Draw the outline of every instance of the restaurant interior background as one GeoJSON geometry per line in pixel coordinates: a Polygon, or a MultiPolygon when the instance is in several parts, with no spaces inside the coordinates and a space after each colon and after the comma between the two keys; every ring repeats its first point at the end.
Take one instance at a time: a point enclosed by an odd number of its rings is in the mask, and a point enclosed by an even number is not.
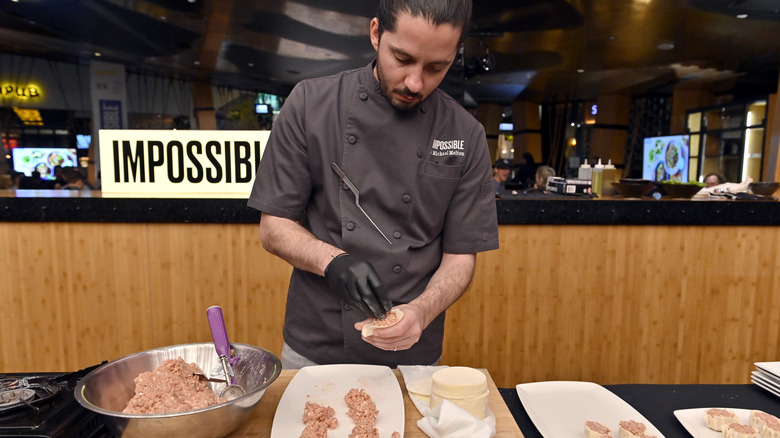
{"type": "MultiPolygon", "coordinates": [[[[448,311],[443,363],[486,368],[501,387],[540,380],[585,380],[602,383],[748,383],[753,362],[778,359],[780,316],[780,234],[776,202],[706,202],[674,200],[512,200],[498,200],[500,250],[479,255],[470,291],[448,311]]],[[[761,180],[776,180],[780,117],[777,97],[780,33],[773,1],[741,2],[679,0],[475,1],[475,19],[459,63],[445,85],[485,126],[494,157],[530,152],[562,171],[576,158],[608,158],[630,174],[642,136],[686,132],[688,116],[698,117],[717,164],[726,145],[744,147],[743,137],[760,138],[761,180]],[[511,130],[501,131],[501,122],[512,122],[511,130]]],[[[0,195],[0,246],[6,255],[0,319],[0,371],[69,371],[155,347],[210,339],[202,310],[218,302],[229,312],[230,338],[279,352],[290,265],[263,250],[257,239],[257,213],[239,199],[110,198],[103,192],[1,190],[0,195]]],[[[130,128],[247,130],[267,127],[271,115],[258,116],[255,104],[261,100],[275,109],[297,80],[366,65],[374,56],[366,32],[377,1],[101,0],[54,2],[4,0],[0,4],[0,129],[5,146],[42,142],[78,145],[78,135],[90,135],[90,67],[97,61],[123,66],[130,128]],[[40,120],[20,120],[37,109],[40,120]]],[[[91,171],[93,145],[81,153],[91,171]]]]}
{"type": "MultiPolygon", "coordinates": [[[[692,117],[699,122],[697,139],[707,150],[696,170],[699,177],[708,171],[721,171],[731,180],[753,179],[774,180],[778,139],[772,139],[773,100],[777,92],[780,57],[780,12],[774,0],[642,0],[620,1],[575,0],[475,1],[473,23],[462,52],[442,86],[465,105],[485,126],[494,158],[518,159],[526,151],[563,173],[573,171],[583,158],[612,160],[626,177],[639,175],[643,137],[691,132],[692,117]],[[760,146],[751,154],[763,164],[750,169],[728,166],[729,155],[744,155],[745,139],[751,132],[760,146]]],[[[83,141],[91,132],[89,64],[93,59],[125,66],[130,129],[260,129],[269,127],[272,115],[255,113],[256,103],[268,103],[274,112],[297,81],[364,65],[374,57],[368,38],[368,23],[378,2],[361,0],[299,1],[201,0],[96,0],[61,3],[15,0],[0,5],[0,134],[8,159],[11,147],[78,147],[80,164],[90,169],[90,150],[83,141]]],[[[6,175],[10,166],[0,159],[1,174],[6,175]]]]}

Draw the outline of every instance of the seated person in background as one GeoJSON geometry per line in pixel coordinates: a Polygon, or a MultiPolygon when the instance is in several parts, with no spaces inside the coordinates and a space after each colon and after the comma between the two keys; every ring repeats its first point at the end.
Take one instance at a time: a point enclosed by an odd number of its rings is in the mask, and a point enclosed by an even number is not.
{"type": "Polygon", "coordinates": [[[556,176],[556,172],[552,167],[544,165],[538,167],[535,175],[535,182],[533,188],[540,191],[547,191],[547,183],[548,177],[552,176],[556,176]]]}
{"type": "Polygon", "coordinates": [[[85,176],[81,172],[81,171],[73,167],[64,167],[62,170],[62,174],[65,184],[62,188],[64,190],[86,190],[90,189],[86,186],[85,180],[86,180],[85,176]]]}
{"type": "Polygon", "coordinates": [[[722,184],[726,182],[724,177],[717,173],[710,173],[704,177],[704,182],[707,188],[716,186],[722,184]]]}
{"type": "Polygon", "coordinates": [[[34,170],[31,172],[31,176],[22,176],[20,180],[18,188],[25,190],[29,189],[31,190],[44,189],[44,183],[38,170],[34,170]]]}
{"type": "Polygon", "coordinates": [[[19,189],[21,180],[24,176],[24,174],[20,172],[15,171],[11,171],[11,185],[10,189],[19,189]]]}
{"type": "Polygon", "coordinates": [[[509,176],[510,171],[511,167],[511,163],[505,159],[498,159],[494,164],[493,168],[494,190],[496,196],[501,196],[506,190],[506,182],[509,176]]]}
{"type": "Polygon", "coordinates": [[[517,172],[512,182],[519,184],[521,189],[525,189],[532,188],[534,183],[534,177],[537,167],[533,155],[528,152],[522,153],[521,164],[517,167],[517,172]]]}

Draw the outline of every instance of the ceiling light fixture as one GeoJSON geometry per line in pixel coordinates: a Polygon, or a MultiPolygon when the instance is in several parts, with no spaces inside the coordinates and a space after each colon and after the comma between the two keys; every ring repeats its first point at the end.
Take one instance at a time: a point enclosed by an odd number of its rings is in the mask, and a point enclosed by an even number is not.
{"type": "Polygon", "coordinates": [[[94,56],[99,57],[103,56],[102,55],[102,53],[100,52],[94,52],[94,56]]]}
{"type": "Polygon", "coordinates": [[[660,50],[668,51],[669,50],[673,50],[675,47],[675,43],[672,41],[665,41],[658,44],[657,47],[660,50]]]}
{"type": "Polygon", "coordinates": [[[736,18],[741,19],[743,19],[748,18],[748,14],[743,13],[741,14],[736,15],[736,18]]]}

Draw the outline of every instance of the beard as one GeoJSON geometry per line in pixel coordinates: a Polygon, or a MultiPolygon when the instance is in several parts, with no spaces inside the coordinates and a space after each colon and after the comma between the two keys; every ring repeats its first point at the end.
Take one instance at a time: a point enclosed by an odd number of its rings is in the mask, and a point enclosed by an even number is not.
{"type": "Polygon", "coordinates": [[[418,93],[412,93],[405,87],[401,89],[391,89],[391,86],[386,79],[384,73],[381,63],[377,56],[376,63],[377,78],[380,86],[380,93],[384,96],[391,106],[400,111],[409,111],[417,108],[424,98],[418,93]],[[410,102],[402,100],[393,99],[393,92],[401,94],[405,96],[415,98],[415,100],[410,102]]]}

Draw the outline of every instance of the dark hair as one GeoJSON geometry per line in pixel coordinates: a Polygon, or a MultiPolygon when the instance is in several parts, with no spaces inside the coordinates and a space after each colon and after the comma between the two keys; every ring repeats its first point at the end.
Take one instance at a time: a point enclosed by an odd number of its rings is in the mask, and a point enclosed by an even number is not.
{"type": "Polygon", "coordinates": [[[704,181],[705,180],[711,176],[715,176],[717,179],[719,184],[724,184],[726,181],[724,176],[718,173],[714,172],[708,174],[704,177],[704,181]]]}
{"type": "Polygon", "coordinates": [[[386,30],[392,32],[396,30],[396,19],[401,12],[408,12],[414,17],[422,17],[437,26],[443,24],[450,24],[461,29],[461,35],[458,46],[464,41],[470,25],[472,10],[472,0],[380,0],[377,15],[379,26],[379,36],[386,30]]]}

